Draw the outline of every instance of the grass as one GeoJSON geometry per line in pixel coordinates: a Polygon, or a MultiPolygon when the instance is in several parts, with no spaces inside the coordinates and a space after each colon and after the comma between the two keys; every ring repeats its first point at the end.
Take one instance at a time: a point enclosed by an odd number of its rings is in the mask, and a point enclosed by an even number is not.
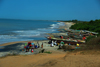
{"type": "Polygon", "coordinates": [[[80,53],[80,54],[84,54],[84,51],[83,51],[81,52],[80,53]]]}
{"type": "Polygon", "coordinates": [[[8,54],[4,56],[0,57],[0,59],[3,58],[7,57],[8,56],[18,56],[18,54],[13,54],[15,53],[11,54],[8,54]]]}
{"type": "Polygon", "coordinates": [[[52,54],[51,53],[53,52],[47,51],[45,52],[44,53],[52,54]]]}
{"type": "Polygon", "coordinates": [[[18,54],[9,54],[6,56],[16,56],[18,54]]]}
{"type": "MultiPolygon", "coordinates": [[[[49,51],[46,51],[42,53],[46,53],[50,54],[53,53],[49,51]]],[[[43,52],[38,52],[41,53],[43,52]]]]}

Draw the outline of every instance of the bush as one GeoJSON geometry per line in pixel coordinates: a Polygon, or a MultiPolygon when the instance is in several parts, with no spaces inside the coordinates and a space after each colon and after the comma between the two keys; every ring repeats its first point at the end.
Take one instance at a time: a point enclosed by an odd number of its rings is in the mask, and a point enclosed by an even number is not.
{"type": "Polygon", "coordinates": [[[85,43],[83,47],[80,48],[82,49],[77,49],[73,52],[82,51],[95,50],[93,51],[97,50],[98,51],[99,50],[100,52],[100,35],[99,37],[93,38],[94,37],[89,37],[88,42],[87,40],[86,45],[85,43]]]}
{"type": "Polygon", "coordinates": [[[82,46],[82,50],[100,50],[100,37],[92,38],[94,37],[89,37],[89,38],[85,45],[87,46],[83,47],[82,46]]]}
{"type": "Polygon", "coordinates": [[[86,44],[89,49],[100,49],[100,37],[96,37],[98,38],[94,38],[88,41],[86,44]]]}
{"type": "Polygon", "coordinates": [[[87,30],[95,32],[98,32],[100,35],[100,20],[94,20],[96,21],[91,20],[90,22],[86,22],[78,23],[75,24],[70,27],[71,29],[82,30],[87,30]]]}
{"type": "Polygon", "coordinates": [[[87,42],[93,38],[95,38],[95,36],[89,36],[88,38],[87,36],[86,42],[87,42]]]}
{"type": "Polygon", "coordinates": [[[53,52],[47,51],[45,52],[44,53],[52,54],[51,53],[53,52]]]}

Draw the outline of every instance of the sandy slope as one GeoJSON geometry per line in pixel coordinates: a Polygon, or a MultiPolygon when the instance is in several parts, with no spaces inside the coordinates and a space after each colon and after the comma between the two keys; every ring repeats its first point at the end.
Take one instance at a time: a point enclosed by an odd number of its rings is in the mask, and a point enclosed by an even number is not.
{"type": "Polygon", "coordinates": [[[52,52],[52,54],[42,53],[37,54],[33,55],[23,55],[13,56],[9,56],[2,58],[0,58],[0,67],[100,67],[100,54],[98,55],[87,55],[89,54],[85,55],[81,55],[78,51],[78,53],[70,53],[70,54],[61,50],[57,50],[58,46],[52,47],[49,46],[51,45],[46,43],[48,42],[46,41],[38,41],[42,43],[43,42],[44,44],[44,49],[46,49],[48,51],[52,52]]]}
{"type": "Polygon", "coordinates": [[[44,44],[44,49],[46,49],[48,51],[52,52],[52,54],[43,53],[32,55],[25,55],[11,56],[3,57],[5,58],[0,58],[0,67],[100,67],[100,55],[82,55],[78,53],[72,53],[70,54],[61,50],[59,50],[61,51],[57,50],[58,46],[53,47],[49,47],[50,44],[47,44],[47,41],[40,41],[38,41],[42,43],[43,42],[44,44]]]}
{"type": "Polygon", "coordinates": [[[41,54],[43,53],[34,55],[22,56],[9,56],[5,58],[0,58],[0,67],[100,67],[100,55],[69,55],[65,53],[60,53],[62,52],[58,53],[55,53],[55,52],[51,54],[44,54],[46,53],[41,54]]]}

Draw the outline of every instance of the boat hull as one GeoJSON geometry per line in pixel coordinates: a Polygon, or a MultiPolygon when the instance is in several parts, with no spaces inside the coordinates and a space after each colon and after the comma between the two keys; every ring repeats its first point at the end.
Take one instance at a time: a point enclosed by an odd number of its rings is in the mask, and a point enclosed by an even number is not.
{"type": "Polygon", "coordinates": [[[49,40],[51,41],[49,42],[56,41],[58,43],[60,43],[62,41],[65,43],[69,44],[70,43],[72,45],[76,45],[77,43],[80,44],[86,44],[84,42],[80,42],[70,41],[62,40],[52,39],[46,38],[49,40]]]}

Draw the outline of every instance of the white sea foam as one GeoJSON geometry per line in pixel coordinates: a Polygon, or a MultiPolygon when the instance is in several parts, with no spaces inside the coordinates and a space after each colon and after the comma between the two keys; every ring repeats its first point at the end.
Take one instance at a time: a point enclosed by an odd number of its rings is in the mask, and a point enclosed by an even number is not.
{"type": "Polygon", "coordinates": [[[18,38],[13,36],[7,35],[0,35],[0,39],[7,39],[14,38],[18,38]]]}
{"type": "Polygon", "coordinates": [[[5,35],[0,35],[0,44],[6,43],[9,42],[19,41],[23,41],[34,40],[34,38],[38,37],[36,38],[41,37],[42,39],[45,35],[43,34],[48,33],[52,33],[56,31],[55,27],[56,28],[60,27],[58,26],[62,26],[65,24],[61,22],[58,22],[60,23],[50,25],[50,27],[46,28],[39,28],[32,30],[21,30],[9,31],[13,34],[5,35]]]}
{"type": "Polygon", "coordinates": [[[64,23],[62,22],[58,22],[60,23],[49,25],[52,27],[49,27],[53,29],[54,28],[58,28],[60,26],[64,26],[64,23]]]}
{"type": "Polygon", "coordinates": [[[22,41],[26,41],[35,40],[33,39],[15,39],[11,38],[13,39],[2,39],[2,41],[0,41],[0,44],[2,44],[10,42],[22,41]]]}

